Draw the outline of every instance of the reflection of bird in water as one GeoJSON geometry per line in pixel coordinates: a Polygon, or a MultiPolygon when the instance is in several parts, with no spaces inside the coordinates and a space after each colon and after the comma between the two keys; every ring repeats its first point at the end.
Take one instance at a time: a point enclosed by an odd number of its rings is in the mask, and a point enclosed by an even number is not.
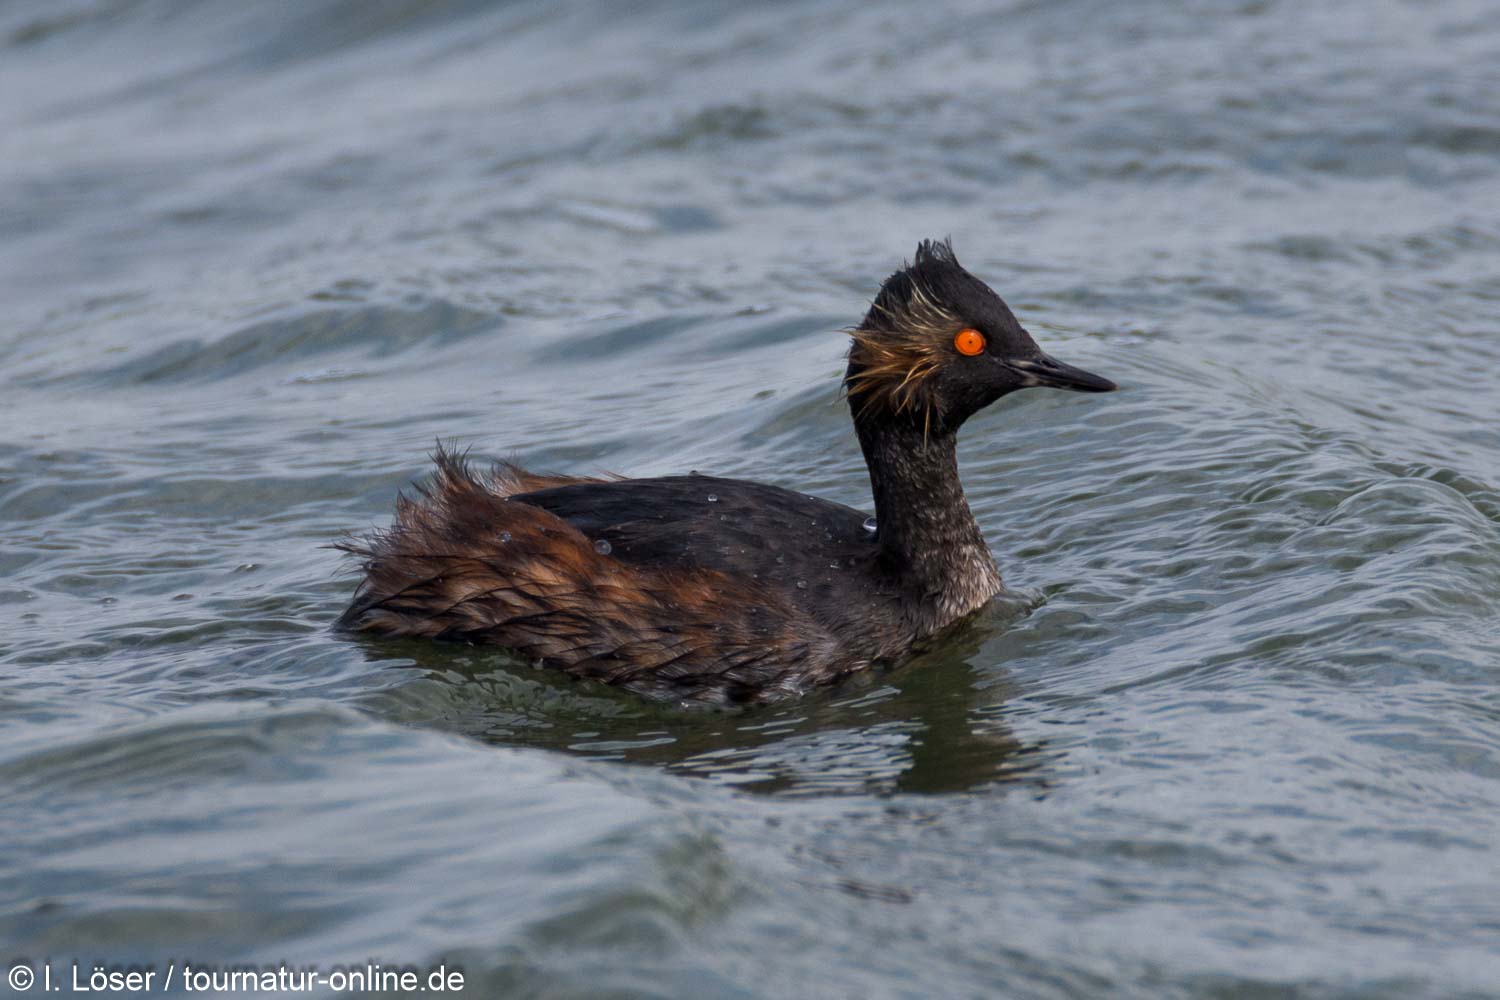
{"type": "Polygon", "coordinates": [[[471,737],[506,746],[527,745],[667,768],[671,772],[718,781],[758,794],[819,795],[956,792],[995,783],[1018,782],[1044,787],[1051,757],[1041,744],[1022,744],[998,716],[1012,691],[1002,677],[980,677],[970,664],[982,656],[981,647],[1021,611],[1022,602],[1001,601],[956,632],[950,640],[888,674],[859,681],[829,697],[803,700],[795,706],[769,707],[746,714],[686,713],[585,691],[544,674],[496,669],[499,658],[474,651],[461,657],[410,642],[399,647],[427,674],[425,682],[394,697],[432,714],[433,722],[471,737]]]}

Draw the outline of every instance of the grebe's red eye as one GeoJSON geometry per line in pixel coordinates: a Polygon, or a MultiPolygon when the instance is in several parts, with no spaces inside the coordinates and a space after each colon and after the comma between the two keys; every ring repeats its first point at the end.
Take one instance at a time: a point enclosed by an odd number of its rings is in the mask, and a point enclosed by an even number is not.
{"type": "Polygon", "coordinates": [[[968,356],[977,356],[985,351],[986,339],[980,332],[972,328],[966,328],[961,330],[955,335],[954,342],[955,349],[961,354],[968,356]]]}

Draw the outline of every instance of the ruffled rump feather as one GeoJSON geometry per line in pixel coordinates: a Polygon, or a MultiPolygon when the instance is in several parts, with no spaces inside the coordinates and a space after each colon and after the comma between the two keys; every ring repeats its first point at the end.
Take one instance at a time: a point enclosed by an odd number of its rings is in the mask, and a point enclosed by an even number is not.
{"type": "Polygon", "coordinates": [[[490,644],[513,649],[540,664],[657,696],[722,703],[783,697],[868,665],[840,655],[834,635],[782,595],[756,581],[710,569],[631,565],[613,556],[563,518],[518,500],[529,492],[601,480],[533,474],[511,463],[496,463],[485,477],[473,473],[464,458],[441,449],[434,456],[436,471],[430,482],[398,500],[394,526],[337,546],[361,560],[365,574],[350,608],[338,622],[344,628],[387,636],[416,636],[490,644]]]}

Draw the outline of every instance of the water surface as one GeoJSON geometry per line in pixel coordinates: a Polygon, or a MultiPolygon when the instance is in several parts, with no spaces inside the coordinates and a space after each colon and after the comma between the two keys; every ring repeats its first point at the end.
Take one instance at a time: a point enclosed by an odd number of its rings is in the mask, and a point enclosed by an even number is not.
{"type": "Polygon", "coordinates": [[[0,8],[0,933],[9,960],[460,964],[475,996],[1415,997],[1500,995],[1500,224],[1500,10],[1485,2],[998,3],[551,4],[18,0],[0,8]],[[438,438],[559,471],[703,472],[773,481],[867,508],[867,480],[836,387],[845,327],[920,238],[947,235],[1055,356],[1121,382],[1111,397],[1020,392],[973,421],[960,448],[970,499],[1021,605],[999,607],[919,662],[773,708],[738,714],[685,712],[539,673],[492,650],[347,639],[329,631],[353,584],[329,540],[381,523],[438,438]]]}

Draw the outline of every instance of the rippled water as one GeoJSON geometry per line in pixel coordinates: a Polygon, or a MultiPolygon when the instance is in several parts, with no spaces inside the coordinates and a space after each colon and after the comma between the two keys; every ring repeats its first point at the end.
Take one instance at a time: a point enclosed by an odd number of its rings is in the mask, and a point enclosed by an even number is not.
{"type": "Polygon", "coordinates": [[[232,3],[227,0],[12,0],[0,21],[0,958],[127,962],[459,963],[477,996],[1478,996],[1500,992],[1500,165],[1500,10],[1488,2],[771,4],[232,3]],[[1113,397],[1022,392],[973,422],[960,449],[971,501],[1024,607],[1002,606],[920,662],[769,710],[691,714],[557,679],[480,648],[350,640],[328,631],[353,585],[329,540],[381,522],[438,437],[559,471],[704,472],[771,480],[867,508],[867,483],[836,387],[844,327],[918,238],[946,235],[1057,356],[1120,381],[1113,397]]]}

